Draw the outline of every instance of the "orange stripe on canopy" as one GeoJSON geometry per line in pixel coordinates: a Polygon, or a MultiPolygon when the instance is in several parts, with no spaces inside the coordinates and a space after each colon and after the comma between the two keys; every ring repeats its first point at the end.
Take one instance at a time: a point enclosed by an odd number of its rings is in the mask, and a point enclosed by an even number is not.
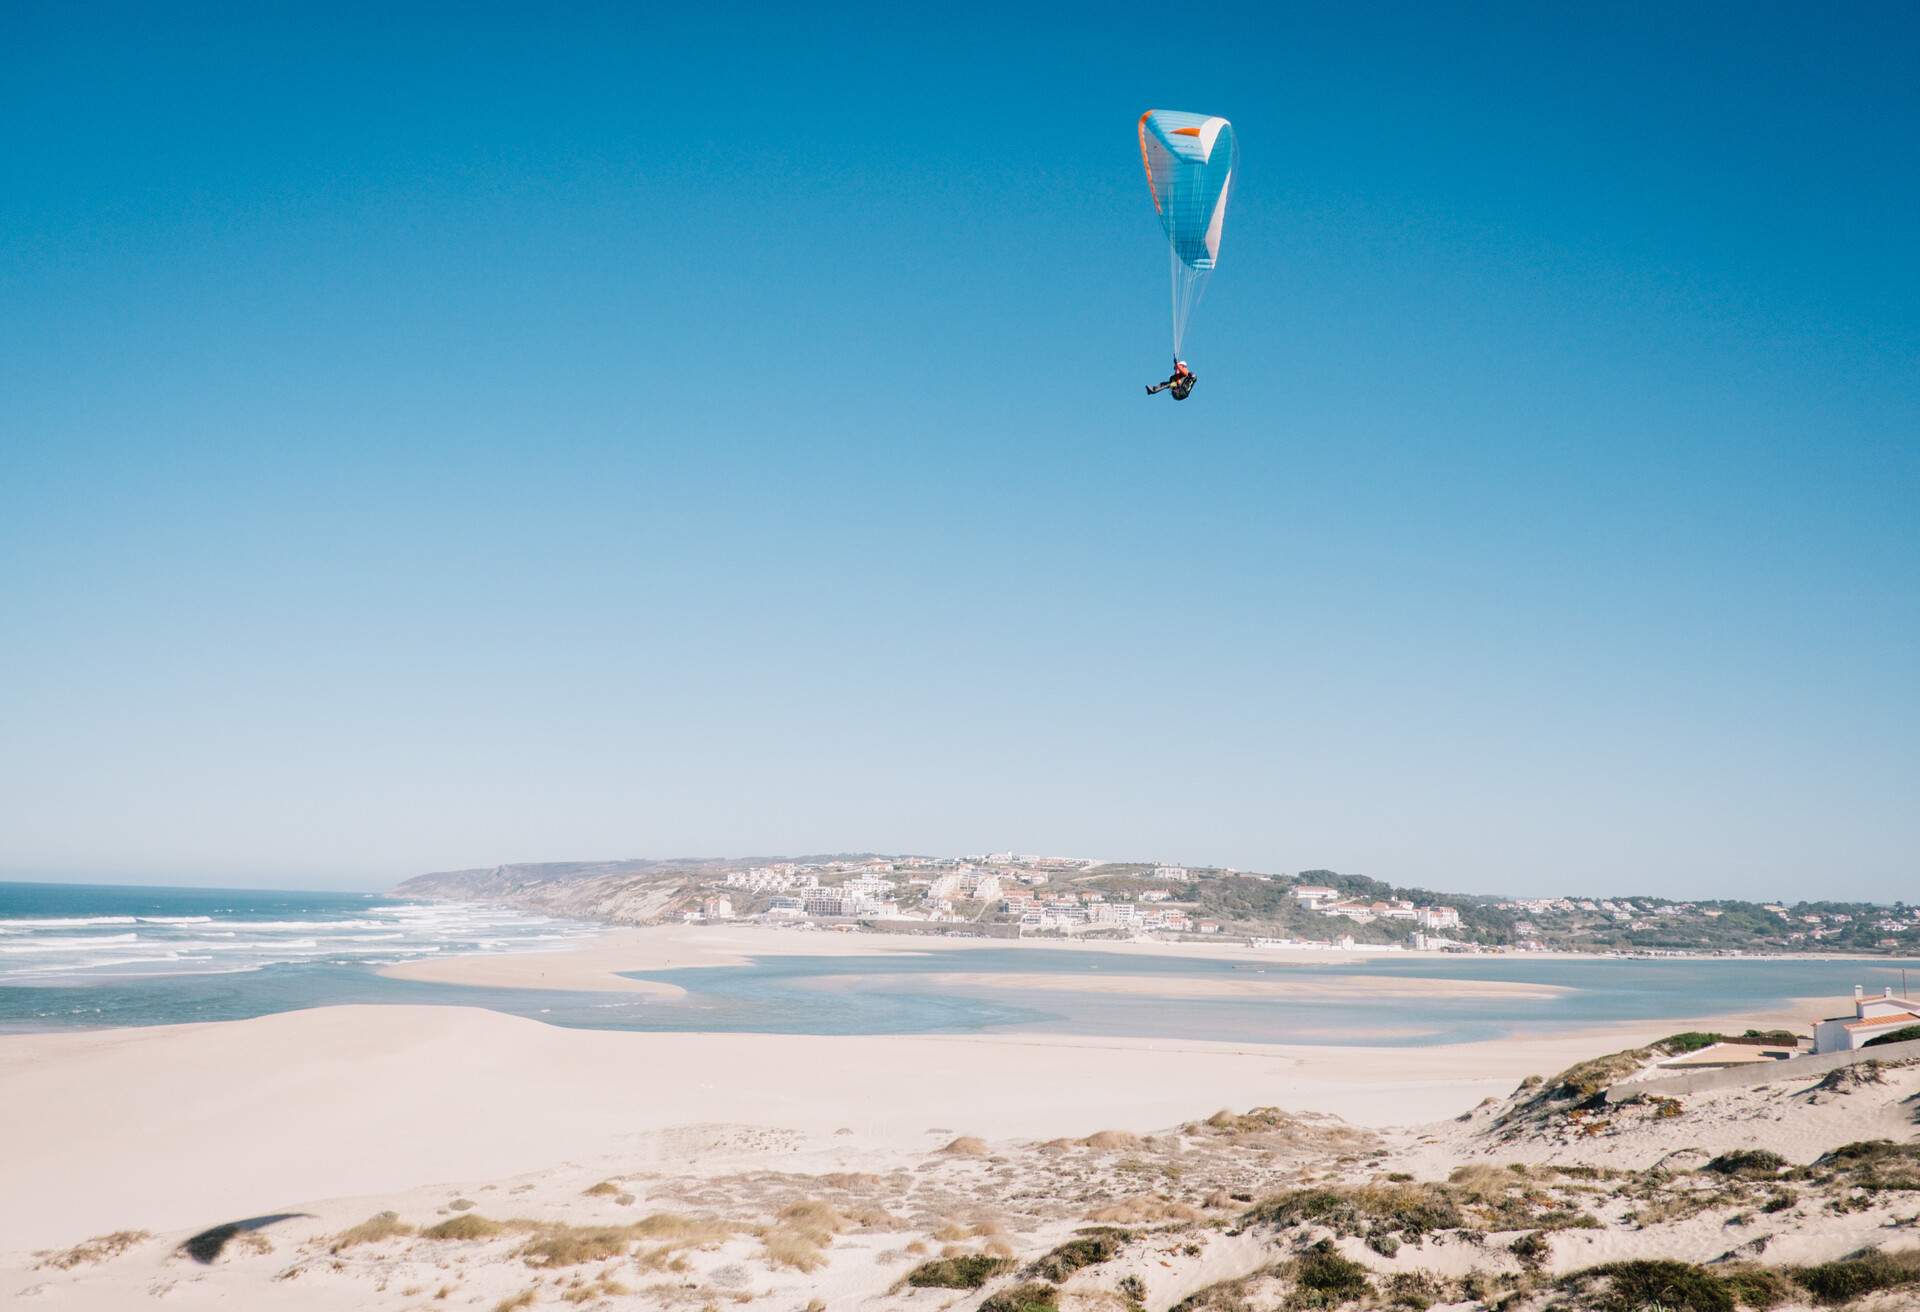
{"type": "Polygon", "coordinates": [[[1141,115],[1138,129],[1143,165],[1149,185],[1150,193],[1155,205],[1156,212],[1160,212],[1161,208],[1159,197],[1155,188],[1151,165],[1147,147],[1147,122],[1153,112],[1149,110],[1141,115]]]}
{"type": "Polygon", "coordinates": [[[1195,127],[1187,127],[1183,128],[1177,128],[1172,130],[1173,134],[1178,135],[1185,135],[1193,137],[1200,137],[1200,129],[1195,127]]]}

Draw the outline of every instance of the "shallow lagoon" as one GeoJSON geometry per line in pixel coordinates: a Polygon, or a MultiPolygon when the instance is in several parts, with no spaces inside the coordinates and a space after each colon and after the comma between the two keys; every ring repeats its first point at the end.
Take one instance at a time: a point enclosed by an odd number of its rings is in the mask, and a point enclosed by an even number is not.
{"type": "Polygon", "coordinates": [[[364,964],[282,964],[242,974],[185,975],[0,989],[0,1028],[86,1028],[234,1019],[314,1006],[352,1003],[479,1006],[571,1027],[643,1031],[847,1034],[1018,1032],[1244,1042],[1398,1045],[1473,1041],[1513,1033],[1553,1032],[1601,1023],[1762,1012],[1803,1031],[1815,1013],[1841,1007],[1855,985],[1900,987],[1902,965],[1920,978],[1920,962],[1721,959],[1687,960],[1579,960],[1514,957],[1420,957],[1292,963],[1060,949],[971,947],[966,950],[845,956],[768,956],[742,964],[631,973],[633,977],[678,985],[685,997],[482,988],[388,979],[364,964]],[[1550,986],[1551,993],[1456,991],[1462,980],[1550,986]],[[1207,979],[1235,986],[1226,996],[1204,996],[1207,979]],[[1271,983],[1280,997],[1254,996],[1271,983]],[[1817,1008],[1794,1002],[1822,998],[1817,1008]]]}

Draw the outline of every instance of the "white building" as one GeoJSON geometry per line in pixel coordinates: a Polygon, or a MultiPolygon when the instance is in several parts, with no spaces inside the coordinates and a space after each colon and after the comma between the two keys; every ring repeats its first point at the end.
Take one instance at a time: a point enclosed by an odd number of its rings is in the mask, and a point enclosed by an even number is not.
{"type": "Polygon", "coordinates": [[[822,887],[805,890],[801,898],[802,908],[806,915],[816,917],[890,916],[898,911],[897,904],[890,898],[884,899],[860,892],[849,892],[843,887],[822,887]]]}
{"type": "Polygon", "coordinates": [[[1182,866],[1172,865],[1161,865],[1154,868],[1152,878],[1182,883],[1189,882],[1191,877],[1188,869],[1182,866]]]}
{"type": "Polygon", "coordinates": [[[735,915],[731,898],[722,895],[705,898],[702,903],[702,913],[707,920],[730,920],[735,915]]]}
{"type": "Polygon", "coordinates": [[[818,886],[818,877],[810,874],[802,875],[790,866],[759,867],[743,872],[729,872],[724,881],[727,887],[744,888],[754,892],[786,892],[796,888],[818,886]]]}
{"type": "Polygon", "coordinates": [[[802,897],[803,910],[807,916],[819,916],[836,917],[846,914],[844,907],[846,897],[839,889],[822,887],[807,890],[802,897]]]}
{"type": "Polygon", "coordinates": [[[1416,912],[1416,923],[1423,929],[1435,930],[1456,929],[1461,926],[1461,918],[1456,908],[1443,906],[1419,907],[1416,912]]]}
{"type": "Polygon", "coordinates": [[[998,874],[988,874],[975,870],[967,869],[936,878],[928,889],[928,897],[941,900],[997,900],[1002,894],[1002,880],[998,874]]]}
{"type": "Polygon", "coordinates": [[[1338,900],[1339,895],[1336,890],[1322,886],[1299,886],[1291,889],[1291,895],[1311,909],[1315,909],[1318,904],[1338,900]]]}
{"type": "Polygon", "coordinates": [[[1867,997],[1860,986],[1854,986],[1854,1014],[1815,1021],[1814,1053],[1857,1050],[1876,1038],[1908,1026],[1920,1026],[1920,1003],[1896,996],[1889,987],[1878,997],[1867,997]]]}

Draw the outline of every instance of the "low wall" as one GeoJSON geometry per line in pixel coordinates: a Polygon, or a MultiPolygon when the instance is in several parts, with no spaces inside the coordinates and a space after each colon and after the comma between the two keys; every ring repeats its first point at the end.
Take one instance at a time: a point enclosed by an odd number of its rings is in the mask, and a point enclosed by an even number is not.
{"type": "Polygon", "coordinates": [[[973,922],[932,922],[921,920],[862,919],[856,923],[875,931],[898,934],[943,935],[950,934],[986,938],[1018,939],[1020,927],[1016,924],[979,923],[973,922]]]}
{"type": "Polygon", "coordinates": [[[1613,1105],[1645,1093],[1673,1096],[1717,1089],[1750,1087],[1778,1081],[1815,1078],[1833,1070],[1871,1060],[1894,1061],[1920,1057],[1920,1039],[1850,1051],[1804,1056],[1765,1064],[1701,1070],[1673,1076],[1614,1085],[1605,1092],[1605,1101],[1613,1105]]]}

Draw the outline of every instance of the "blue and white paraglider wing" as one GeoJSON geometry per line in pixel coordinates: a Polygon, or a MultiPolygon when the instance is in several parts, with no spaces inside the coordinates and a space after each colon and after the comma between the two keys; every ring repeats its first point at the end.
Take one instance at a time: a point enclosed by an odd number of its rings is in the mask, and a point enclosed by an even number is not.
{"type": "Polygon", "coordinates": [[[1149,110],[1139,121],[1140,148],[1149,188],[1169,244],[1172,273],[1173,344],[1175,357],[1179,357],[1189,318],[1218,259],[1231,183],[1237,159],[1237,144],[1232,126],[1225,118],[1170,110],[1149,110]]]}

